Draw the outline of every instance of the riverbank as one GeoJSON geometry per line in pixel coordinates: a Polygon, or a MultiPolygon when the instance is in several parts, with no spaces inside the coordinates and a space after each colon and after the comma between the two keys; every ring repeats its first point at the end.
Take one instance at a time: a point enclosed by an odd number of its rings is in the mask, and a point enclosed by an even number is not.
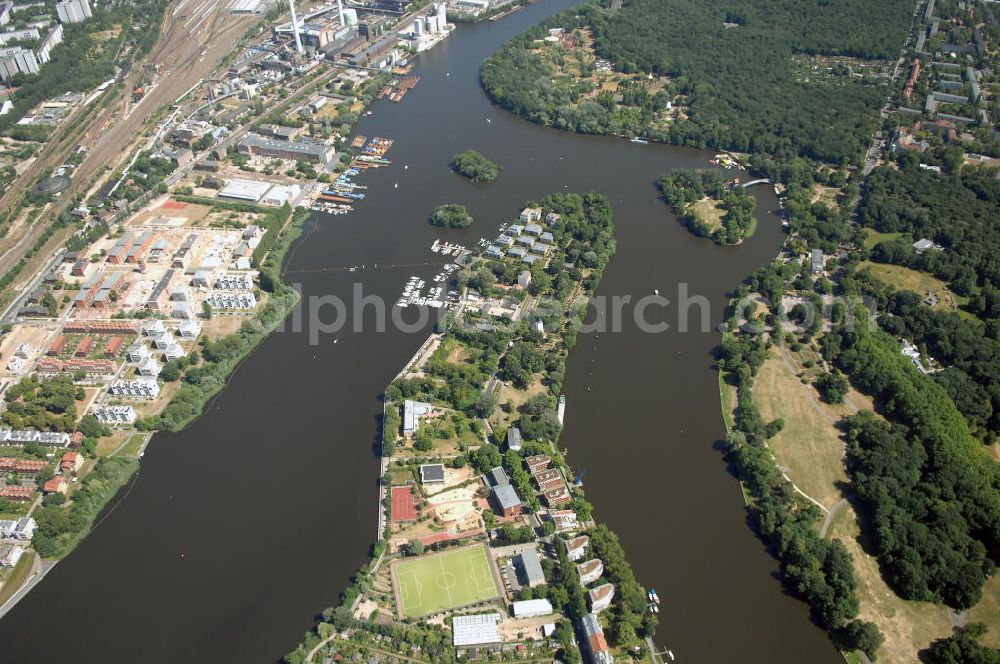
{"type": "MultiPolygon", "coordinates": [[[[227,349],[227,353],[214,353],[201,364],[193,365],[201,374],[198,384],[184,382],[162,409],[161,414],[145,418],[139,424],[141,429],[179,431],[190,425],[204,412],[205,405],[225,387],[227,379],[264,339],[278,327],[299,301],[298,293],[283,283],[280,273],[286,252],[301,233],[302,225],[309,215],[308,210],[289,211],[284,219],[269,229],[276,239],[262,255],[260,270],[266,282],[276,285],[266,304],[235,333],[215,340],[214,345],[227,349]]],[[[33,513],[37,525],[32,545],[46,571],[57,561],[69,554],[89,534],[105,507],[118,497],[139,470],[140,447],[121,444],[118,449],[128,448],[125,453],[100,457],[73,493],[67,509],[61,506],[43,506],[33,513]],[[70,510],[69,518],[62,516],[65,509],[70,510]]],[[[9,598],[3,608],[4,614],[26,595],[29,588],[20,587],[29,580],[35,585],[45,575],[36,573],[30,576],[11,577],[3,586],[9,598]],[[16,587],[7,588],[12,581],[19,581],[16,587]]]]}

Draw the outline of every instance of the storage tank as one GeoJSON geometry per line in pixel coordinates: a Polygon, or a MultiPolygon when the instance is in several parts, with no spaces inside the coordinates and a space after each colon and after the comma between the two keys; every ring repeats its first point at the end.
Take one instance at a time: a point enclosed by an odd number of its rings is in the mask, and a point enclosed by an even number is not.
{"type": "Polygon", "coordinates": [[[343,10],[344,20],[344,24],[348,26],[357,25],[358,19],[357,10],[353,8],[347,8],[343,10]]]}

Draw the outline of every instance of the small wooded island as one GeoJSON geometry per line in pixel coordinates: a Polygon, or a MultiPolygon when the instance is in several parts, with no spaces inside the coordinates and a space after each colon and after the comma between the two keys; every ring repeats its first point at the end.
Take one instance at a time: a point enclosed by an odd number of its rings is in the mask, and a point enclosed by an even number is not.
{"type": "Polygon", "coordinates": [[[667,202],[673,205],[674,211],[684,225],[696,235],[709,238],[718,245],[736,245],[752,235],[756,227],[755,208],[756,200],[734,181],[727,181],[723,172],[713,169],[678,170],[660,179],[658,185],[667,202]]]}
{"type": "Polygon", "coordinates": [[[482,154],[474,150],[467,150],[455,155],[452,160],[451,166],[454,171],[478,183],[492,183],[497,179],[501,171],[501,167],[489,160],[482,154]]]}
{"type": "Polygon", "coordinates": [[[473,219],[469,214],[465,206],[457,204],[445,204],[435,208],[429,218],[429,222],[433,225],[442,227],[459,228],[466,228],[472,225],[473,219]]]}

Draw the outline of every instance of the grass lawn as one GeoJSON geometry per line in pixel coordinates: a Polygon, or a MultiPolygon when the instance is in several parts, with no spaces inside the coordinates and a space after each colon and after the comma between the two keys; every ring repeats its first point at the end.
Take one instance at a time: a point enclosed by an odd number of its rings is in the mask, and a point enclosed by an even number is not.
{"type": "Polygon", "coordinates": [[[754,383],[754,400],[766,422],[780,417],[785,423],[784,429],[768,442],[779,464],[797,486],[828,509],[843,497],[836,484],[848,481],[843,464],[843,445],[838,431],[827,417],[834,417],[816,397],[813,388],[802,384],[785,366],[780,358],[775,353],[760,368],[754,383]]]}
{"type": "Polygon", "coordinates": [[[708,197],[706,197],[689,205],[689,209],[693,211],[712,231],[723,228],[722,218],[726,212],[719,206],[718,202],[708,197]]]}
{"type": "Polygon", "coordinates": [[[500,407],[508,403],[510,412],[505,412],[503,408],[497,408],[494,414],[492,423],[495,428],[504,430],[510,427],[520,416],[518,409],[526,403],[530,398],[547,392],[547,386],[542,383],[543,372],[533,374],[531,382],[524,391],[507,384],[502,388],[499,401],[500,407]]]}
{"type": "Polygon", "coordinates": [[[983,599],[968,611],[968,623],[977,622],[984,623],[989,627],[989,631],[979,639],[981,643],[993,648],[1000,648],[1000,574],[994,573],[983,589],[983,599]]]}
{"type": "Polygon", "coordinates": [[[121,430],[113,430],[112,435],[107,437],[100,438],[96,449],[96,453],[98,457],[106,456],[117,450],[125,444],[130,435],[127,431],[121,430]]]}
{"type": "Polygon", "coordinates": [[[720,370],[719,377],[720,398],[723,418],[728,432],[732,430],[734,426],[734,413],[737,402],[737,388],[727,383],[726,380],[728,374],[720,370]]]}
{"type": "Polygon", "coordinates": [[[896,232],[886,233],[881,233],[870,228],[865,230],[866,237],[864,243],[865,249],[871,249],[880,242],[896,240],[904,234],[896,232]]]}
{"type": "Polygon", "coordinates": [[[138,433],[132,435],[124,447],[122,447],[118,454],[128,456],[137,456],[140,448],[147,434],[138,433]]]}
{"type": "Polygon", "coordinates": [[[14,568],[7,573],[2,587],[0,587],[0,605],[2,605],[23,585],[31,571],[35,556],[34,552],[30,551],[26,551],[18,561],[14,568]]]}
{"type": "Polygon", "coordinates": [[[820,202],[830,207],[835,208],[839,207],[838,198],[842,193],[841,189],[818,184],[813,187],[813,193],[812,202],[820,202]]]}
{"type": "MultiPolygon", "coordinates": [[[[845,406],[829,406],[819,401],[814,389],[802,384],[775,353],[760,367],[754,386],[754,399],[765,420],[784,418],[785,428],[768,442],[776,458],[793,482],[808,494],[829,508],[843,497],[837,483],[848,481],[842,462],[843,448],[835,422],[847,411],[845,406]]],[[[859,541],[860,530],[855,512],[846,505],[833,518],[827,533],[828,538],[842,540],[852,557],[860,606],[859,618],[876,623],[887,640],[878,653],[878,664],[910,664],[918,660],[917,653],[935,639],[951,634],[952,622],[947,607],[925,602],[910,602],[900,598],[883,582],[876,559],[864,552],[859,541]]],[[[861,407],[870,407],[869,403],[857,403],[861,407]]]]}
{"type": "Polygon", "coordinates": [[[867,260],[859,264],[859,271],[868,267],[876,278],[895,287],[900,290],[908,290],[916,293],[923,298],[929,293],[935,295],[939,301],[931,308],[939,310],[954,310],[956,306],[955,297],[942,282],[931,275],[904,267],[895,265],[875,263],[867,260]]]}
{"type": "Polygon", "coordinates": [[[392,486],[401,486],[410,483],[415,483],[416,479],[413,470],[413,466],[399,466],[391,465],[389,471],[392,486]]]}
{"type": "Polygon", "coordinates": [[[418,617],[499,597],[499,593],[485,546],[478,544],[473,546],[447,551],[397,563],[392,571],[397,607],[405,617],[418,617]]]}

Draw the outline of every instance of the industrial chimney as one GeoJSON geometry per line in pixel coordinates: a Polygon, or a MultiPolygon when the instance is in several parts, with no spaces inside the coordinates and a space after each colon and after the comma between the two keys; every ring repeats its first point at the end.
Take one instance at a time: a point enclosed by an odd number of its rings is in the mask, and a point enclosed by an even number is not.
{"type": "Polygon", "coordinates": [[[342,4],[342,0],[338,0],[338,4],[339,20],[341,27],[346,26],[343,6],[342,4]]]}
{"type": "Polygon", "coordinates": [[[302,54],[303,52],[299,31],[299,25],[298,23],[294,4],[294,0],[289,0],[289,5],[291,13],[292,25],[292,30],[295,41],[297,53],[302,54]]]}

